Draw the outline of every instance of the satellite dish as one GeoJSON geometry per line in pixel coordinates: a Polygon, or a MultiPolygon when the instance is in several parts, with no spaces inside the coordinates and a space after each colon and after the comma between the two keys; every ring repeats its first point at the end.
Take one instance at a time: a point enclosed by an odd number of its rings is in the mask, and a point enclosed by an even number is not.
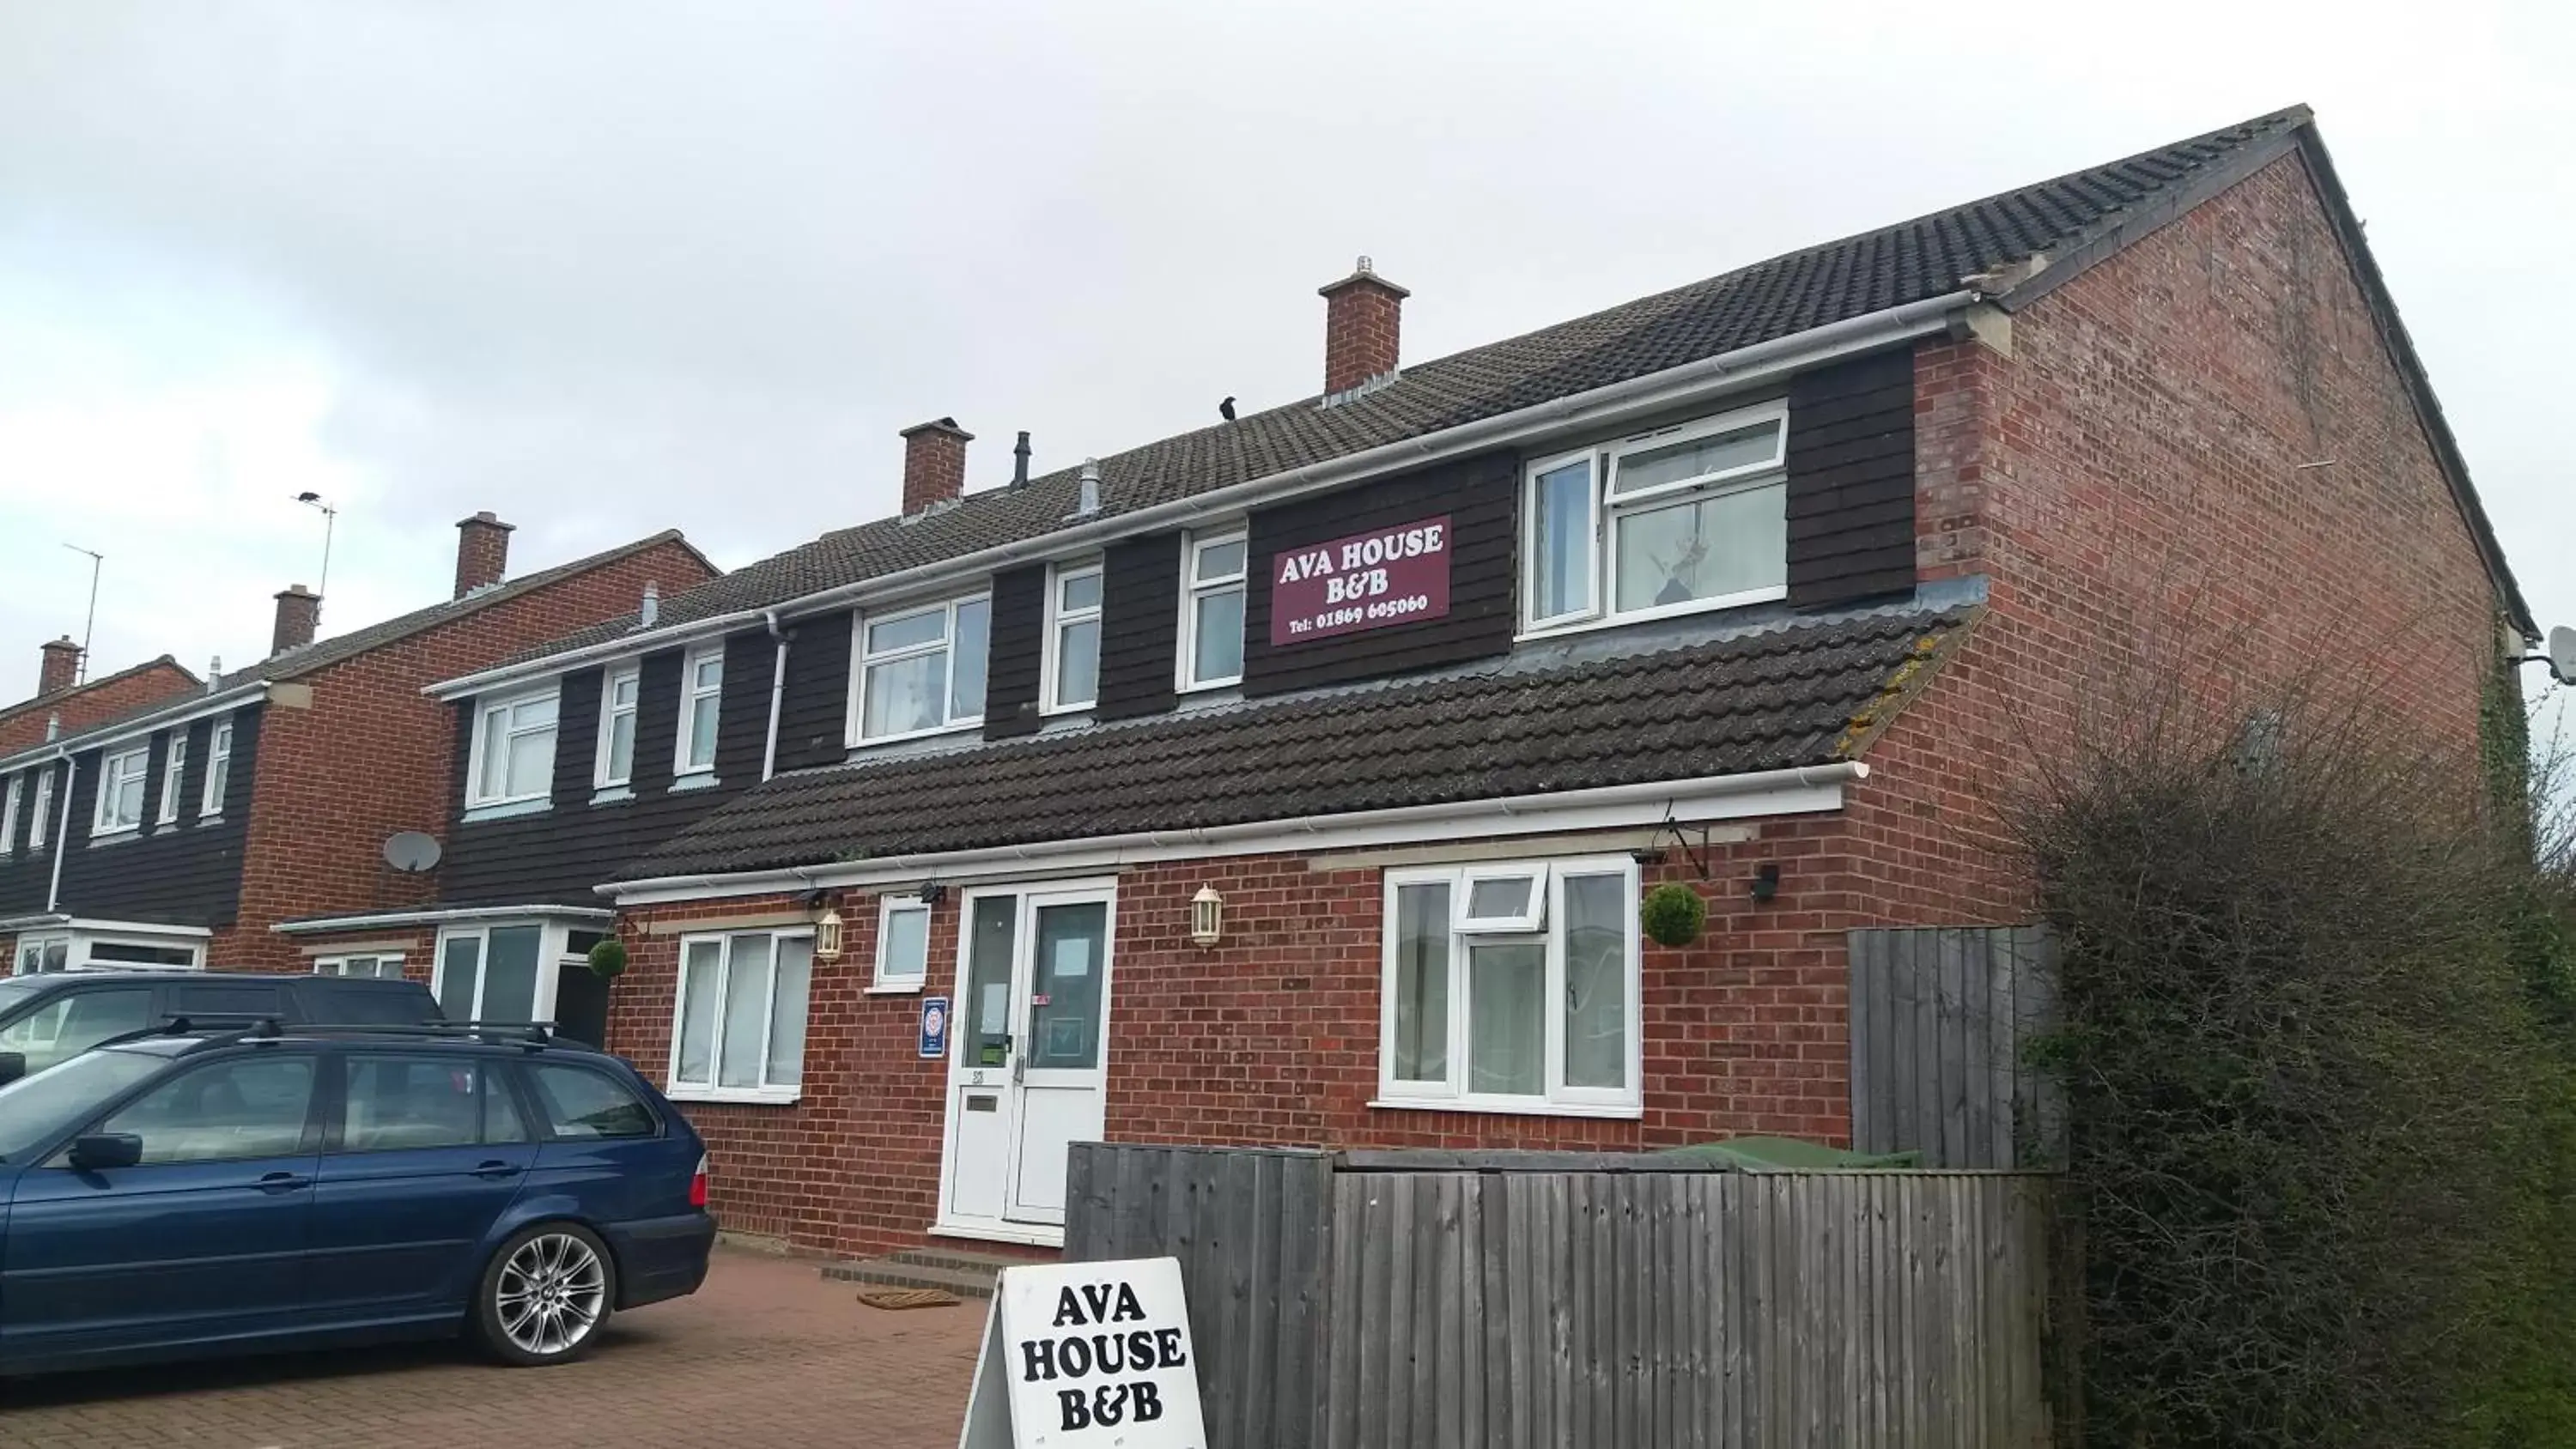
{"type": "Polygon", "coordinates": [[[2576,627],[2562,626],[2554,627],[2549,636],[2548,656],[2553,675],[2564,685],[2576,686],[2576,627]]]}
{"type": "Polygon", "coordinates": [[[405,831],[390,836],[383,845],[382,854],[387,864],[397,871],[408,873],[423,872],[435,867],[441,859],[442,851],[437,839],[421,832],[405,831]]]}

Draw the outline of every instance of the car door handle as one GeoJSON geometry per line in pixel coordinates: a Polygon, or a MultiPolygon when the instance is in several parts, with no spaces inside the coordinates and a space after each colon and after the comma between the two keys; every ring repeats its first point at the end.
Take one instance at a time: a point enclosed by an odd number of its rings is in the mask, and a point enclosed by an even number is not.
{"type": "Polygon", "coordinates": [[[477,1177],[496,1180],[515,1175],[522,1170],[518,1165],[503,1161],[487,1161],[479,1165],[473,1172],[477,1177]]]}
{"type": "Polygon", "coordinates": [[[266,1174],[259,1178],[256,1184],[261,1190],[272,1193],[282,1193],[299,1189],[308,1185],[312,1179],[302,1174],[281,1171],[266,1174]]]}

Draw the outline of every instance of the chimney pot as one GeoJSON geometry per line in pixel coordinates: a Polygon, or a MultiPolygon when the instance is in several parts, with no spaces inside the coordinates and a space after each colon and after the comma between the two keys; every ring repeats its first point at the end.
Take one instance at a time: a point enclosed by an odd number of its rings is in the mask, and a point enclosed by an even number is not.
{"type": "Polygon", "coordinates": [[[53,694],[74,686],[78,679],[82,648],[67,635],[40,646],[41,659],[38,697],[53,694]]]}
{"type": "Polygon", "coordinates": [[[474,590],[500,583],[506,575],[509,536],[515,526],[500,522],[492,511],[484,510],[458,522],[459,538],[453,598],[462,598],[474,590]]]}
{"type": "Polygon", "coordinates": [[[906,445],[900,512],[909,517],[935,504],[958,499],[963,493],[966,447],[974,436],[960,428],[953,417],[942,417],[900,431],[906,445]]]}
{"type": "Polygon", "coordinates": [[[300,582],[274,595],[276,605],[271,650],[272,655],[309,645],[315,637],[321,599],[300,582]]]}
{"type": "Polygon", "coordinates": [[[657,582],[647,580],[643,586],[639,615],[639,628],[649,628],[655,626],[658,620],[659,597],[657,582]]]}
{"type": "Polygon", "coordinates": [[[1100,468],[1096,459],[1086,458],[1081,466],[1078,478],[1078,497],[1075,517],[1085,517],[1098,513],[1100,506],[1100,468]]]}
{"type": "Polygon", "coordinates": [[[1399,368],[1401,303],[1409,291],[1382,278],[1375,272],[1372,257],[1361,255],[1352,274],[1318,289],[1328,303],[1324,392],[1328,398],[1393,373],[1399,368]]]}
{"type": "Polygon", "coordinates": [[[1025,487],[1030,480],[1030,462],[1031,458],[1030,431],[1020,430],[1017,435],[1014,451],[1015,464],[1012,485],[1015,489],[1025,487]]]}

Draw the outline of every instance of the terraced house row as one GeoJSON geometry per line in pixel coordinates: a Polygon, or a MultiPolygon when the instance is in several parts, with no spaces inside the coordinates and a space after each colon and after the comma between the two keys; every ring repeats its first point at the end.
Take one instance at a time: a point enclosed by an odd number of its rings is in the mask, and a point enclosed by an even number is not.
{"type": "MultiPolygon", "coordinates": [[[[945,416],[904,433],[900,514],[830,531],[777,557],[639,603],[632,569],[597,622],[436,670],[443,797],[374,822],[436,835],[441,860],[403,896],[209,919],[262,964],[397,958],[459,1012],[590,1019],[688,1110],[723,1160],[716,1207],[729,1224],[828,1252],[875,1251],[941,1236],[1044,1247],[1061,1237],[1067,1143],[1089,1139],[1378,1145],[1657,1146],[1746,1131],[1849,1137],[1850,930],[2019,920],[2028,891],[1997,847],[2001,803],[2129,678],[2180,678],[2213,702],[2357,637],[2374,641],[2373,709],[2469,741],[2494,662],[2536,632],[2310,116],[2296,108],[1424,363],[1400,355],[1403,290],[1366,263],[1327,287],[1319,393],[1034,477],[1026,464],[970,490],[972,435],[945,416]],[[1706,902],[1706,925],[1681,945],[1645,939],[1640,902],[1666,884],[1706,902]],[[604,990],[578,957],[607,931],[632,964],[604,990]]],[[[237,742],[289,715],[272,670],[254,694],[208,696],[188,728],[233,707],[237,742]]],[[[196,791],[207,744],[142,756],[142,776],[196,791]]]]}

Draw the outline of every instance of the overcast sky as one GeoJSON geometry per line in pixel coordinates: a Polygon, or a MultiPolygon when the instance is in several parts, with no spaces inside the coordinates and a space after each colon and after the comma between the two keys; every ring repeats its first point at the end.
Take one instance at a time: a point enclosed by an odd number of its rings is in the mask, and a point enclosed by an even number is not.
{"type": "Polygon", "coordinates": [[[38,641],[81,629],[90,565],[64,542],[106,552],[95,645],[101,673],[168,650],[192,667],[265,654],[275,590],[318,580],[323,520],[291,500],[313,489],[341,507],[323,622],[327,634],[447,596],[457,517],[485,508],[516,524],[513,569],[534,568],[674,525],[729,567],[893,509],[903,426],[947,413],[975,432],[969,487],[1005,479],[1013,429],[1032,429],[1040,470],[1203,424],[1229,392],[1253,410],[1319,386],[1323,284],[1364,252],[1408,288],[1405,353],[1416,362],[1827,239],[2159,144],[2297,101],[2312,104],[2541,622],[2576,622],[2576,502],[2564,439],[2576,296],[2565,239],[2576,234],[2576,24],[2544,4],[2391,9],[2159,4],[2149,25],[2110,9],[1662,4],[1243,4],[359,3],[127,5],[94,0],[0,0],[0,700],[32,690],[38,641]]]}

